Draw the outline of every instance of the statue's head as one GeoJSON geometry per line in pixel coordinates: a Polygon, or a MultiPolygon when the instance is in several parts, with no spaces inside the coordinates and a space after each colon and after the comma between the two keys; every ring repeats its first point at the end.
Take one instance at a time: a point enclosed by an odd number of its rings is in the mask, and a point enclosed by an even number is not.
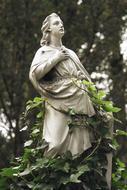
{"type": "Polygon", "coordinates": [[[41,46],[50,44],[50,36],[53,35],[57,37],[62,38],[62,37],[64,34],[64,30],[63,23],[59,16],[55,13],[53,13],[51,14],[45,18],[45,19],[42,24],[41,31],[42,31],[42,35],[43,35],[41,40],[40,42],[41,46]]]}

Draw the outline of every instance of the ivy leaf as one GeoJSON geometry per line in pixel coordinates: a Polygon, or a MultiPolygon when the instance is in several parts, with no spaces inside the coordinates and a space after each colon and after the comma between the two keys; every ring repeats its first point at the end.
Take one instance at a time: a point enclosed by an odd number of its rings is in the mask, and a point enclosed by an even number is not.
{"type": "Polygon", "coordinates": [[[46,167],[48,167],[49,159],[45,157],[43,158],[37,159],[36,165],[41,168],[46,167]]]}
{"type": "Polygon", "coordinates": [[[43,99],[40,97],[35,97],[33,101],[33,102],[37,103],[38,101],[39,103],[42,102],[43,99]]]}
{"type": "Polygon", "coordinates": [[[42,110],[41,112],[38,113],[36,117],[39,119],[40,118],[42,118],[43,114],[42,110]]]}
{"type": "Polygon", "coordinates": [[[114,150],[118,150],[116,149],[120,146],[119,145],[116,140],[117,139],[113,139],[112,142],[113,143],[109,143],[109,147],[110,147],[114,150]]]}
{"type": "Polygon", "coordinates": [[[103,107],[105,111],[110,112],[119,112],[121,109],[122,108],[114,107],[111,101],[104,101],[103,107]]]}
{"type": "Polygon", "coordinates": [[[36,97],[32,100],[34,101],[30,100],[25,104],[27,104],[26,108],[26,112],[27,111],[33,110],[32,109],[37,107],[41,105],[43,104],[41,103],[43,103],[45,99],[44,99],[40,97],[36,97]]]}
{"type": "Polygon", "coordinates": [[[106,94],[103,90],[99,90],[97,94],[97,96],[99,99],[103,99],[106,95],[106,94]]]}
{"type": "Polygon", "coordinates": [[[28,168],[27,167],[24,171],[19,173],[19,176],[25,176],[31,173],[31,170],[28,168]]]}
{"type": "MultiPolygon", "coordinates": [[[[125,169],[126,166],[125,165],[122,161],[119,160],[121,159],[117,159],[117,165],[120,166],[120,167],[125,169]]],[[[119,171],[121,170],[120,168],[119,171]]]]}
{"type": "Polygon", "coordinates": [[[29,182],[28,184],[27,182],[27,186],[31,189],[34,189],[35,185],[33,182],[29,182]]]}
{"type": "Polygon", "coordinates": [[[93,83],[85,80],[83,80],[82,83],[88,86],[89,85],[93,85],[93,83]]]}
{"type": "Polygon", "coordinates": [[[100,99],[96,98],[96,96],[95,96],[91,98],[92,102],[98,105],[103,105],[103,101],[100,99]]]}
{"type": "Polygon", "coordinates": [[[76,173],[78,174],[72,174],[70,177],[69,183],[70,182],[77,183],[80,183],[82,181],[78,179],[80,175],[80,173],[76,173]]]}
{"type": "Polygon", "coordinates": [[[86,172],[90,171],[89,167],[86,165],[80,165],[82,166],[78,166],[77,169],[78,169],[77,173],[74,173],[69,176],[71,177],[64,180],[66,181],[63,181],[63,184],[72,183],[79,183],[82,181],[78,179],[80,176],[86,172]]]}
{"type": "Polygon", "coordinates": [[[70,108],[69,109],[68,111],[69,115],[75,115],[75,113],[74,109],[70,108]]]}
{"type": "Polygon", "coordinates": [[[20,128],[20,132],[24,131],[28,129],[28,126],[27,125],[21,129],[20,128]]]}
{"type": "Polygon", "coordinates": [[[26,103],[26,105],[30,104],[34,101],[31,100],[28,100],[26,103]]]}
{"type": "Polygon", "coordinates": [[[28,162],[30,157],[31,157],[31,154],[33,154],[35,150],[36,149],[26,148],[25,149],[24,154],[22,158],[22,161],[26,163],[28,162]]]}
{"type": "Polygon", "coordinates": [[[78,179],[81,175],[90,170],[88,166],[87,165],[83,165],[78,167],[78,172],[76,174],[72,174],[70,177],[70,182],[76,183],[80,183],[81,181],[78,179]]]}
{"type": "Polygon", "coordinates": [[[29,140],[24,143],[24,147],[26,147],[30,146],[33,142],[32,140],[29,140]]]}
{"type": "Polygon", "coordinates": [[[1,171],[0,174],[2,176],[10,177],[14,177],[12,176],[17,172],[19,168],[15,168],[11,167],[10,168],[6,168],[2,169],[2,173],[1,171]]]}
{"type": "Polygon", "coordinates": [[[105,101],[103,104],[103,106],[104,110],[108,112],[112,112],[112,107],[113,109],[112,102],[110,101],[105,101]]]}
{"type": "Polygon", "coordinates": [[[95,93],[96,89],[94,85],[89,85],[88,88],[89,91],[93,93],[95,93]]]}
{"type": "Polygon", "coordinates": [[[112,112],[118,113],[117,112],[121,111],[121,108],[115,107],[112,108],[112,112]]]}
{"type": "Polygon", "coordinates": [[[116,135],[119,136],[119,135],[122,136],[127,136],[127,132],[126,132],[122,130],[116,130],[116,135]]]}
{"type": "Polygon", "coordinates": [[[40,130],[38,129],[34,129],[32,132],[32,134],[36,134],[40,132],[40,130]]]}
{"type": "Polygon", "coordinates": [[[91,170],[90,169],[88,166],[89,165],[80,165],[82,166],[78,166],[78,170],[80,174],[82,174],[91,170]]]}

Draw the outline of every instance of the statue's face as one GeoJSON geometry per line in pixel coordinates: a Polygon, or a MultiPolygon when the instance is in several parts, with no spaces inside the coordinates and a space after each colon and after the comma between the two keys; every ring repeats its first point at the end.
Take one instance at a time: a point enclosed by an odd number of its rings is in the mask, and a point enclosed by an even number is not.
{"type": "Polygon", "coordinates": [[[51,29],[50,34],[55,36],[56,37],[62,37],[64,34],[64,28],[62,20],[61,21],[60,17],[52,16],[50,19],[50,31],[51,29]]]}

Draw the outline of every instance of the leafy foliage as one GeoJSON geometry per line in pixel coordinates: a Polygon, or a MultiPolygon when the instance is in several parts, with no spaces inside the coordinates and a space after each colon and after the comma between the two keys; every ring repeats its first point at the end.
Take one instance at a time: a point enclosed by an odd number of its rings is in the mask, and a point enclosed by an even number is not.
{"type": "Polygon", "coordinates": [[[126,190],[127,188],[127,183],[126,185],[127,179],[127,169],[125,164],[117,158],[118,159],[114,159],[114,167],[113,165],[114,171],[112,175],[113,183],[113,185],[112,183],[113,189],[117,190],[115,189],[122,190],[126,190]]]}
{"type": "MultiPolygon", "coordinates": [[[[86,127],[91,127],[95,134],[95,141],[92,148],[86,151],[77,157],[73,158],[70,152],[66,152],[66,153],[60,156],[53,158],[48,158],[43,155],[45,149],[47,145],[42,139],[42,135],[40,135],[42,130],[42,123],[44,116],[44,102],[48,100],[37,97],[27,102],[26,110],[24,114],[25,121],[28,125],[29,116],[34,110],[36,113],[36,117],[35,122],[32,126],[29,140],[25,142],[24,147],[24,152],[22,156],[17,159],[15,166],[8,168],[4,168],[0,173],[1,178],[0,179],[1,188],[8,189],[10,188],[16,190],[28,189],[37,190],[74,190],[78,189],[82,190],[84,189],[97,190],[99,189],[108,190],[108,189],[105,177],[106,170],[105,166],[107,165],[106,153],[110,152],[116,148],[115,145],[111,139],[108,131],[109,119],[107,116],[108,112],[116,111],[112,105],[111,110],[105,111],[103,105],[106,105],[107,101],[103,100],[106,94],[102,91],[97,91],[93,83],[90,83],[86,81],[82,82],[87,86],[87,90],[90,95],[96,109],[97,113],[96,117],[91,118],[87,117],[83,120],[86,127]]],[[[127,187],[122,185],[122,181],[125,180],[126,174],[125,165],[121,161],[117,159],[117,167],[113,175],[113,187],[118,189],[127,187]]],[[[126,132],[122,131],[117,131],[115,136],[120,135],[126,135],[126,132]]],[[[68,112],[74,117],[77,115],[71,110],[68,112]]],[[[116,110],[119,111],[119,109],[116,110]]]]}
{"type": "Polygon", "coordinates": [[[102,109],[107,112],[119,112],[121,109],[117,107],[114,107],[112,102],[110,101],[104,101],[104,97],[106,97],[106,93],[104,91],[100,90],[96,91],[98,90],[96,89],[94,84],[91,82],[89,82],[85,80],[84,79],[82,83],[86,85],[88,90],[88,92],[91,97],[92,101],[94,104],[95,105],[99,106],[99,109],[102,109]]]}

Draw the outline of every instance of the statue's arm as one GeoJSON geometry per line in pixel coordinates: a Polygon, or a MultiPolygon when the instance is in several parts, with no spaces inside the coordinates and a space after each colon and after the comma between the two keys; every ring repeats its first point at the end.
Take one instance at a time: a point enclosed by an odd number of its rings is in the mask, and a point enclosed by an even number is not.
{"type": "Polygon", "coordinates": [[[56,51],[53,55],[53,53],[40,51],[38,49],[37,53],[36,53],[34,58],[32,64],[34,68],[34,72],[36,76],[37,81],[38,80],[42,78],[56,65],[59,61],[58,53],[56,51]]]}

